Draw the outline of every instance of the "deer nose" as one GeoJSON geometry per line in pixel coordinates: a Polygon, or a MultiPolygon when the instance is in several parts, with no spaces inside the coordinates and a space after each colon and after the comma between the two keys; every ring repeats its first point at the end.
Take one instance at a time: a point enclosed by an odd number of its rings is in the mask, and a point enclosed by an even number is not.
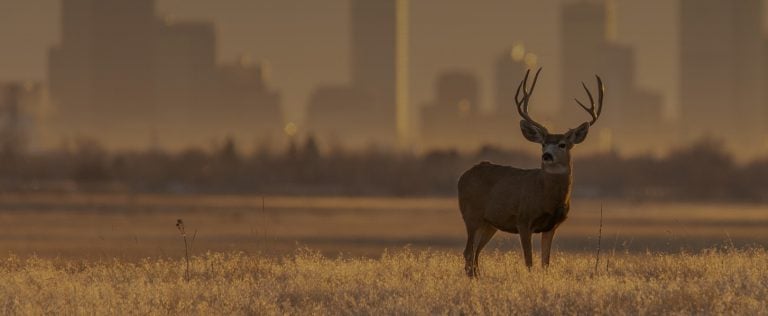
{"type": "Polygon", "coordinates": [[[553,161],[553,157],[552,154],[548,153],[544,153],[542,156],[542,160],[546,162],[550,162],[553,161]]]}

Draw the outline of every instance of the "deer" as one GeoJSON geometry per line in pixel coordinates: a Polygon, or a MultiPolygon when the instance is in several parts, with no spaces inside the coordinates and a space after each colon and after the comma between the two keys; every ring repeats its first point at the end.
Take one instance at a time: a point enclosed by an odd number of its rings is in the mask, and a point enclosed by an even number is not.
{"type": "Polygon", "coordinates": [[[462,174],[458,182],[458,202],[467,233],[467,243],[463,254],[465,259],[465,272],[471,278],[478,276],[478,258],[481,251],[498,230],[514,234],[519,234],[526,267],[530,270],[533,264],[531,240],[533,233],[541,233],[541,267],[548,268],[550,260],[550,252],[556,228],[566,220],[569,211],[573,180],[573,167],[570,150],[576,145],[581,143],[586,139],[589,129],[601,116],[604,93],[604,88],[601,77],[597,76],[598,101],[596,105],[592,94],[586,84],[581,83],[590,101],[590,106],[586,106],[576,98],[573,100],[591,116],[590,120],[562,134],[552,134],[541,124],[532,119],[528,112],[529,102],[542,69],[538,68],[530,88],[528,88],[529,68],[516,91],[515,100],[518,113],[521,117],[520,128],[525,140],[542,145],[541,167],[537,169],[524,169],[496,164],[486,161],[480,162],[462,174]]]}

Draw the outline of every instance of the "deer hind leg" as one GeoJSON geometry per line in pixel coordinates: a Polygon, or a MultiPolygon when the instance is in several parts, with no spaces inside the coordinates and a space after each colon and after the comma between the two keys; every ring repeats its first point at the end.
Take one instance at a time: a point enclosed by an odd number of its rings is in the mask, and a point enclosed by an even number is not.
{"type": "Polygon", "coordinates": [[[475,231],[478,229],[471,229],[468,225],[467,230],[467,243],[464,251],[465,265],[465,271],[469,277],[474,277],[476,273],[476,269],[474,263],[475,262],[474,257],[475,253],[473,248],[475,237],[475,231]]]}
{"type": "Polygon", "coordinates": [[[478,242],[478,246],[475,253],[474,260],[474,264],[476,268],[479,267],[479,255],[482,250],[488,243],[497,231],[497,229],[489,225],[485,225],[481,231],[478,242]]]}
{"type": "Polygon", "coordinates": [[[543,232],[541,237],[542,237],[541,247],[542,257],[541,256],[542,262],[542,267],[547,268],[550,262],[550,252],[554,236],[555,230],[554,228],[547,232],[543,232]]]}
{"type": "Polygon", "coordinates": [[[478,273],[478,258],[480,250],[484,247],[496,231],[496,229],[484,223],[472,229],[468,226],[468,238],[466,247],[464,252],[465,262],[465,271],[469,277],[476,277],[478,273]]]}

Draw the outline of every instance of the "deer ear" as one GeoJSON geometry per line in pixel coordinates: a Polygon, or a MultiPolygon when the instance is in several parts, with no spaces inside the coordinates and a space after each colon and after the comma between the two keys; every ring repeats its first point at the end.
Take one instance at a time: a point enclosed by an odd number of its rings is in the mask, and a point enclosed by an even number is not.
{"type": "Polygon", "coordinates": [[[542,130],[538,127],[525,120],[521,120],[520,125],[523,136],[528,140],[532,142],[539,143],[544,143],[544,139],[548,132],[546,130],[542,130]]]}
{"type": "Polygon", "coordinates": [[[585,122],[579,126],[575,129],[569,130],[566,134],[566,138],[573,144],[578,144],[584,141],[587,136],[590,126],[589,122],[585,122]]]}

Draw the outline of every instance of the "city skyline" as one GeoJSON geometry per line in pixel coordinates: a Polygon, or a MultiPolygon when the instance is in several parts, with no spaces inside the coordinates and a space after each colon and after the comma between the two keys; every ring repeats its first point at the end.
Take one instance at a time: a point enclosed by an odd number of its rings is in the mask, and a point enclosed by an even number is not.
{"type": "Polygon", "coordinates": [[[139,148],[146,145],[149,140],[157,146],[175,149],[201,145],[201,141],[225,136],[240,142],[261,140],[280,133],[284,125],[279,91],[273,89],[265,76],[267,66],[250,62],[245,58],[225,63],[217,62],[216,32],[213,23],[163,18],[156,13],[156,0],[63,0],[61,10],[62,36],[59,44],[51,47],[49,55],[49,99],[55,109],[48,123],[60,138],[97,137],[111,148],[139,148]]]}
{"type": "Polygon", "coordinates": [[[372,1],[362,0],[352,0],[349,15],[351,27],[349,36],[350,46],[350,81],[346,84],[338,84],[331,86],[320,86],[314,90],[307,106],[305,119],[303,123],[305,132],[325,140],[333,139],[351,148],[362,148],[374,143],[390,148],[398,147],[404,149],[411,145],[409,131],[408,78],[409,73],[408,64],[408,22],[409,4],[407,0],[372,1]]]}
{"type": "MultiPolygon", "coordinates": [[[[369,16],[356,16],[354,6],[349,7],[349,2],[336,7],[324,6],[327,14],[340,8],[346,8],[353,18],[346,17],[350,22],[342,28],[347,30],[346,36],[340,36],[347,41],[339,45],[312,46],[308,49],[319,48],[348,48],[346,59],[342,53],[336,58],[325,58],[322,63],[335,69],[333,71],[321,72],[312,71],[320,65],[313,64],[307,66],[301,80],[316,79],[311,84],[311,89],[303,103],[296,82],[285,82],[281,84],[279,80],[269,80],[271,86],[280,91],[281,108],[287,114],[284,122],[298,126],[298,131],[303,134],[315,132],[305,123],[311,118],[303,113],[312,111],[309,106],[316,96],[313,92],[320,88],[347,85],[354,88],[363,90],[371,99],[357,98],[361,101],[386,107],[384,111],[376,115],[386,130],[391,130],[393,135],[396,128],[403,138],[407,129],[418,130],[419,123],[425,119],[418,115],[422,105],[430,103],[433,96],[428,94],[432,89],[432,82],[451,69],[465,69],[476,76],[477,97],[471,113],[485,114],[504,113],[495,107],[505,107],[499,99],[504,94],[499,92],[500,84],[495,82],[495,62],[498,58],[498,52],[510,48],[512,43],[522,43],[528,50],[536,53],[539,65],[547,69],[545,73],[549,79],[543,78],[538,90],[536,106],[533,110],[549,121],[553,121],[554,130],[559,131],[572,126],[579,118],[574,119],[573,106],[568,100],[581,95],[565,85],[578,86],[579,81],[590,81],[589,72],[598,73],[609,79],[609,90],[613,82],[613,101],[617,103],[616,110],[609,115],[605,128],[628,127],[626,120],[632,118],[629,122],[641,126],[648,120],[666,122],[677,113],[684,113],[677,119],[685,120],[693,111],[684,107],[685,102],[679,102],[679,97],[689,101],[693,98],[678,95],[678,88],[683,94],[698,90],[688,90],[676,84],[664,86],[658,89],[649,88],[643,84],[643,76],[652,67],[643,67],[643,56],[647,60],[649,46],[635,43],[627,44],[626,38],[622,42],[622,29],[632,29],[627,21],[637,23],[642,14],[627,14],[626,7],[630,2],[617,1],[607,1],[609,7],[595,6],[583,12],[593,11],[597,14],[567,13],[568,8],[587,7],[586,3],[605,3],[601,1],[566,1],[558,2],[553,11],[551,3],[546,6],[547,17],[527,26],[516,28],[494,27],[492,22],[479,25],[471,21],[480,17],[493,22],[495,16],[479,9],[503,5],[498,3],[477,6],[478,12],[459,12],[461,5],[448,2],[439,7],[446,10],[437,13],[426,10],[422,7],[420,12],[415,3],[411,3],[412,9],[402,11],[411,16],[409,19],[384,16],[377,13],[369,16]],[[462,49],[485,48],[476,38],[490,41],[500,34],[507,34],[507,38],[515,36],[513,40],[495,40],[492,45],[504,47],[497,50],[495,56],[478,62],[480,53],[474,54],[469,63],[484,64],[484,67],[456,66],[460,63],[439,63],[434,61],[462,54],[462,49]],[[378,17],[382,17],[386,20],[391,20],[383,27],[394,29],[383,33],[378,33],[373,22],[378,17]],[[375,42],[369,40],[381,36],[393,38],[392,43],[382,46],[368,45],[375,42]],[[443,46],[445,53],[430,55],[428,59],[420,60],[424,52],[443,46]],[[392,92],[395,86],[409,88],[412,92],[412,97],[392,92]],[[396,109],[399,117],[412,117],[409,124],[402,120],[397,124],[385,116],[395,116],[396,109]],[[337,81],[333,80],[339,70],[347,70],[348,78],[337,81]],[[433,67],[438,72],[425,83],[426,68],[433,67]],[[396,22],[404,21],[412,26],[403,31],[395,28],[396,22]],[[649,109],[636,112],[626,112],[636,108],[634,105],[649,105],[649,109]],[[547,25],[544,29],[542,21],[548,21],[553,13],[559,21],[547,25]],[[465,23],[445,23],[446,19],[454,18],[455,22],[457,15],[464,19],[465,23]],[[410,61],[411,67],[397,66],[400,60],[410,61]],[[554,40],[556,50],[547,45],[536,45],[554,40]],[[570,70],[574,64],[585,69],[570,70]],[[454,40],[439,39],[449,34],[454,40]],[[423,40],[423,34],[433,35],[427,40],[423,40]],[[396,41],[402,48],[394,49],[396,41]],[[639,116],[648,118],[635,122],[639,116]],[[661,99],[656,96],[657,92],[663,93],[661,99]],[[539,37],[531,36],[538,33],[545,35],[539,37]],[[379,64],[383,60],[388,60],[386,64],[379,64]],[[380,66],[387,71],[376,70],[380,66]],[[405,57],[394,58],[395,54],[405,57]],[[409,37],[410,41],[400,40],[409,37]],[[553,28],[561,31],[551,32],[553,28]],[[411,84],[401,83],[409,80],[411,84]],[[649,116],[650,111],[657,113],[649,116]],[[453,29],[458,33],[450,33],[453,29]],[[580,48],[576,52],[573,47],[580,48]],[[426,91],[422,87],[430,87],[426,91]],[[611,119],[611,114],[617,118],[611,119]],[[344,65],[337,65],[340,61],[344,65]],[[403,105],[410,103],[410,107],[403,105]]],[[[132,32],[138,35],[120,40],[116,45],[125,49],[90,51],[79,58],[88,61],[86,67],[80,67],[81,62],[61,62],[58,56],[77,55],[78,50],[70,48],[68,53],[62,53],[57,45],[68,42],[71,47],[73,34],[81,37],[82,27],[72,23],[71,13],[64,9],[60,41],[51,46],[52,59],[48,66],[54,70],[64,65],[76,68],[69,71],[77,74],[79,67],[85,69],[94,69],[88,76],[94,77],[93,89],[99,93],[88,97],[98,104],[105,104],[111,98],[117,98],[114,105],[117,115],[131,115],[131,111],[138,113],[155,113],[152,117],[160,116],[156,112],[155,100],[139,92],[153,90],[148,88],[147,63],[134,63],[137,67],[125,67],[118,71],[102,70],[102,65],[120,65],[117,61],[140,55],[146,45],[138,39],[147,38],[153,29],[155,16],[150,14],[148,19],[139,14],[155,11],[139,10],[136,15],[97,16],[95,21],[103,24],[110,20],[123,21],[107,28],[98,29],[92,36],[94,43],[108,43],[109,39],[105,34],[118,34],[132,32]],[[145,107],[147,111],[129,107],[127,103],[122,105],[118,103],[128,99],[145,107]],[[112,87],[123,85],[126,89],[112,91],[112,87]],[[117,77],[110,72],[117,72],[123,74],[117,77]],[[146,19],[147,23],[136,23],[146,19]],[[132,23],[137,26],[125,27],[132,23]],[[119,114],[121,110],[126,112],[119,114]]],[[[157,18],[172,26],[160,34],[170,34],[160,41],[170,58],[161,63],[168,70],[163,70],[168,80],[162,82],[182,82],[190,90],[196,85],[207,86],[202,83],[190,83],[187,77],[173,68],[176,61],[171,55],[182,55],[188,63],[196,63],[196,55],[183,55],[184,51],[193,51],[199,48],[204,52],[210,46],[214,52],[203,54],[201,58],[212,67],[219,67],[225,64],[219,51],[223,51],[227,44],[222,44],[219,38],[227,38],[217,19],[197,18],[193,16],[181,18],[160,13],[157,18]],[[173,38],[186,38],[185,42],[198,43],[183,47],[173,43],[173,38]]],[[[663,55],[665,60],[681,58],[684,62],[653,77],[655,83],[675,81],[687,82],[686,64],[696,60],[685,56],[702,51],[706,44],[692,45],[685,30],[690,30],[691,20],[685,16],[686,1],[675,2],[677,13],[674,31],[662,38],[653,38],[659,41],[674,39],[685,48],[681,51],[666,50],[663,55]]],[[[766,41],[766,37],[760,33],[762,20],[761,0],[751,0],[749,9],[737,4],[739,10],[751,12],[752,19],[743,24],[749,29],[737,27],[732,31],[739,34],[734,45],[752,53],[751,58],[762,56],[761,60],[766,57],[749,48],[762,48],[760,44],[766,41]],[[745,38],[750,38],[747,45],[735,45],[745,43],[745,38]],[[754,34],[748,37],[745,33],[754,34]]],[[[307,13],[307,7],[301,6],[299,1],[294,1],[292,6],[282,7],[276,3],[260,2],[255,6],[273,13],[283,10],[283,14],[290,16],[297,13],[302,13],[317,18],[323,14],[312,15],[307,13]]],[[[254,57],[258,60],[262,60],[255,76],[267,80],[267,75],[280,76],[291,72],[290,68],[273,67],[274,63],[271,59],[254,57]]],[[[276,41],[275,46],[285,49],[294,45],[301,45],[295,53],[307,57],[312,56],[315,50],[306,53],[305,42],[291,42],[294,38],[287,36],[284,42],[276,41]]],[[[151,1],[145,1],[146,6],[151,6],[161,12],[170,12],[162,9],[174,3],[168,0],[158,0],[155,7],[151,1]]],[[[761,71],[753,71],[755,75],[748,78],[739,76],[737,80],[745,80],[755,86],[765,84],[754,78],[762,78],[761,71]]],[[[679,124],[688,129],[682,131],[674,130],[674,134],[692,135],[690,125],[679,124]]],[[[536,4],[520,2],[516,8],[523,8],[532,9],[536,8],[536,4]]],[[[271,31],[277,39],[281,39],[288,30],[271,31]]],[[[618,138],[631,142],[635,141],[631,136],[617,133],[618,138]]],[[[747,113],[737,101],[734,105],[737,113],[747,113]]],[[[326,93],[324,102],[333,103],[332,93],[326,93]]],[[[495,13],[500,16],[504,14],[510,19],[517,14],[512,12],[495,13]]],[[[727,38],[716,37],[720,33],[714,32],[715,40],[730,43],[727,38]]],[[[258,49],[268,51],[276,48],[265,44],[258,49]]],[[[50,87],[54,95],[62,89],[54,85],[50,87]]],[[[192,3],[182,8],[199,7],[203,4],[192,3]]],[[[703,15],[699,24],[706,25],[709,20],[703,15]]],[[[303,31],[294,34],[312,34],[307,27],[303,31]]],[[[50,79],[57,78],[57,72],[52,71],[50,79]]],[[[499,134],[498,137],[519,138],[519,137],[499,134]]],[[[372,127],[372,121],[359,126],[372,127]]],[[[711,91],[717,84],[712,83],[707,90],[711,91]]],[[[333,35],[322,39],[334,38],[340,34],[333,33],[333,35]]],[[[253,82],[254,87],[264,85],[260,82],[253,82]]],[[[515,23],[522,23],[524,19],[518,18],[515,23]]],[[[192,97],[193,102],[204,98],[192,97]]],[[[174,88],[172,83],[163,89],[174,88]]],[[[706,126],[715,125],[710,122],[704,122],[706,126]]],[[[649,47],[658,49],[659,45],[652,45],[649,47]]],[[[687,123],[697,124],[695,119],[687,123]]],[[[545,6],[539,5],[538,9],[543,10],[545,6]]],[[[65,78],[58,82],[68,82],[65,78]]],[[[66,106],[72,110],[77,107],[66,106]]],[[[352,134],[344,131],[345,136],[352,134]]],[[[109,126],[111,122],[102,122],[109,126]]],[[[219,75],[210,74],[211,78],[219,75]]],[[[740,60],[749,58],[734,58],[740,60]]],[[[265,24],[269,21],[260,21],[265,24]]],[[[741,83],[735,86],[745,85],[741,83]]]]}
{"type": "MultiPolygon", "coordinates": [[[[347,0],[329,1],[320,4],[304,1],[269,2],[232,1],[226,5],[216,5],[201,1],[158,0],[158,11],[172,16],[176,19],[208,20],[215,23],[218,35],[219,63],[249,52],[253,59],[269,61],[272,71],[272,82],[283,91],[287,118],[292,121],[302,121],[303,111],[312,90],[320,84],[348,83],[350,71],[344,60],[349,58],[347,0]],[[284,38],[280,39],[257,26],[271,23],[284,32],[284,38]],[[312,48],[312,54],[301,54],[290,48],[301,45],[312,48]],[[301,21],[312,27],[303,30],[296,25],[301,21]]],[[[476,71],[482,83],[490,83],[494,75],[493,64],[498,52],[519,41],[538,52],[547,73],[542,79],[542,90],[558,90],[559,84],[555,79],[559,74],[557,34],[559,2],[552,3],[491,1],[466,12],[471,6],[459,1],[441,1],[441,10],[434,10],[435,3],[418,1],[411,4],[411,105],[423,104],[431,99],[433,79],[447,68],[464,68],[476,71]],[[464,39],[467,45],[455,46],[452,41],[464,39]],[[438,54],[450,48],[451,54],[438,54]]],[[[665,1],[653,0],[642,4],[618,1],[618,40],[623,43],[636,43],[640,68],[638,75],[641,86],[664,92],[665,105],[675,98],[674,83],[676,76],[674,39],[657,38],[676,23],[676,8],[665,1]],[[660,23],[640,28],[637,23],[651,16],[660,23]],[[657,43],[656,47],[641,43],[657,43]]],[[[17,44],[18,50],[45,49],[57,42],[58,1],[48,0],[32,4],[16,1],[5,2],[6,12],[15,12],[7,19],[0,20],[0,24],[25,25],[24,21],[35,21],[28,34],[38,34],[36,39],[22,39],[8,31],[0,31],[0,40],[17,44]]],[[[44,52],[19,53],[14,49],[0,64],[6,71],[0,74],[0,80],[44,80],[44,52]]],[[[539,96],[541,108],[551,110],[557,108],[558,92],[539,96]]],[[[494,102],[492,84],[483,84],[481,92],[484,99],[483,110],[489,110],[494,102]]],[[[417,106],[412,106],[412,114],[418,111],[417,106]]]]}
{"type": "Polygon", "coordinates": [[[685,120],[681,121],[687,138],[694,138],[713,134],[711,126],[721,126],[727,129],[732,148],[751,153],[763,151],[767,141],[753,139],[753,135],[762,135],[765,131],[766,116],[768,112],[768,100],[763,95],[768,85],[768,70],[765,66],[768,61],[768,39],[760,31],[765,20],[760,9],[765,4],[760,0],[745,0],[736,2],[705,0],[682,0],[680,22],[681,47],[680,110],[685,120]]]}

